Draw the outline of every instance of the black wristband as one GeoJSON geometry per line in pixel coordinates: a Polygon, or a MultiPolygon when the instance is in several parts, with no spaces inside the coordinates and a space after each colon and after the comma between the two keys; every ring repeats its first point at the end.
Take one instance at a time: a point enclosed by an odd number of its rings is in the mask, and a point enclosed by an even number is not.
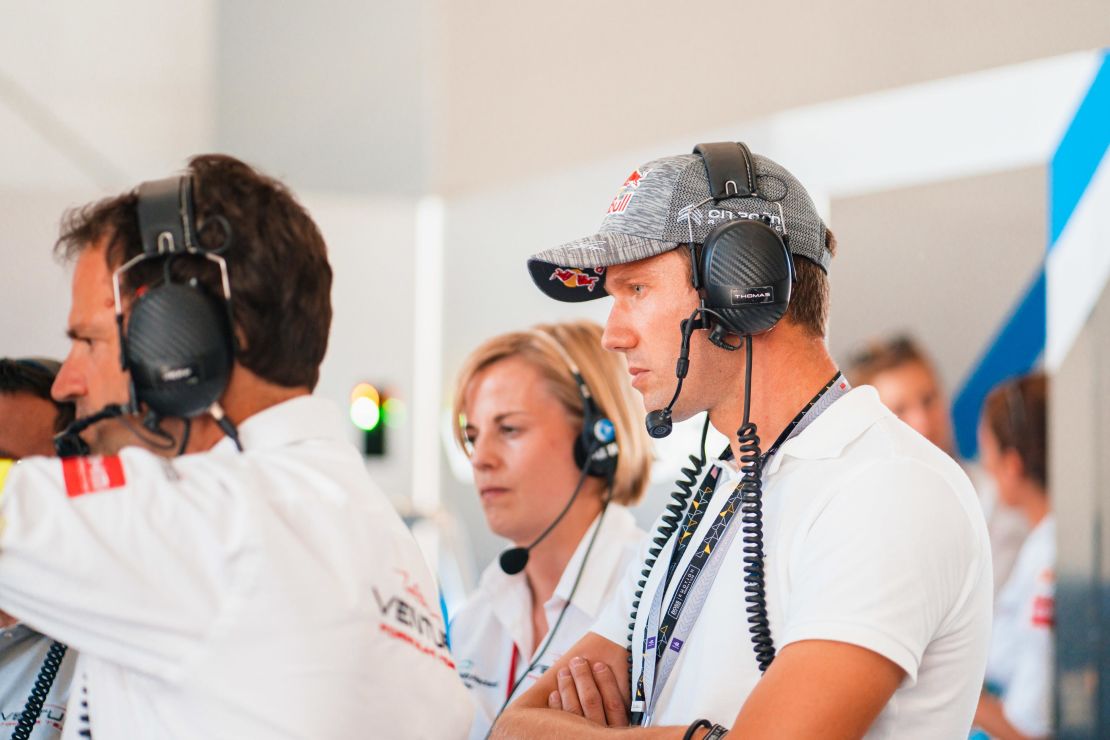
{"type": "Polygon", "coordinates": [[[725,736],[730,729],[718,724],[713,724],[708,733],[704,736],[702,740],[719,740],[725,736]]]}
{"type": "Polygon", "coordinates": [[[683,740],[693,740],[694,733],[699,729],[704,728],[710,728],[714,725],[706,719],[702,718],[695,721],[688,727],[683,737],[683,740]]]}

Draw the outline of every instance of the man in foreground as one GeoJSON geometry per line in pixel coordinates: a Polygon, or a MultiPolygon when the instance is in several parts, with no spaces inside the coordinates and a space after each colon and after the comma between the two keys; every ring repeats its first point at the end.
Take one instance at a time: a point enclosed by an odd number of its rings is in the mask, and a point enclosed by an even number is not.
{"type": "Polygon", "coordinates": [[[608,295],[614,299],[603,338],[608,349],[623,353],[656,433],[701,411],[732,444],[693,490],[698,473],[657,525],[655,541],[594,628],[504,714],[495,737],[607,736],[615,726],[642,725],[628,737],[715,738],[967,737],[984,669],[991,609],[990,555],[981,513],[967,478],[953,461],[891,415],[870,388],[850,389],[827,352],[828,265],[836,245],[799,182],[781,166],[738,145],[701,145],[695,154],[658,159],[635,170],[618,193],[598,234],[536,255],[528,262],[532,278],[548,296],[577,302],[608,295]],[[775,243],[790,264],[781,281],[744,282],[742,275],[768,272],[755,254],[774,256],[775,243]],[[784,304],[785,316],[739,328],[766,305],[784,304]]]}

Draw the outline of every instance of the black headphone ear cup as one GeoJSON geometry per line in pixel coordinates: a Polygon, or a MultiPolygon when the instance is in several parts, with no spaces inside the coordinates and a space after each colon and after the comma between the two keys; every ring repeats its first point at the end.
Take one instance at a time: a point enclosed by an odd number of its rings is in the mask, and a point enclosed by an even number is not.
{"type": "Polygon", "coordinates": [[[170,283],[149,290],[134,301],[127,324],[124,350],[127,367],[130,371],[137,401],[164,417],[192,418],[208,410],[222,395],[229,381],[232,364],[231,334],[226,309],[220,302],[198,288],[182,284],[170,283]]]}
{"type": "Polygon", "coordinates": [[[576,464],[580,470],[585,470],[588,475],[599,477],[609,477],[615,473],[618,460],[618,449],[616,444],[614,427],[608,418],[597,416],[586,416],[583,421],[583,429],[576,439],[573,451],[576,464]],[[587,460],[587,451],[594,450],[593,454],[587,460]]]}
{"type": "Polygon", "coordinates": [[[730,332],[742,336],[760,334],[773,328],[784,315],[789,305],[793,280],[792,258],[780,235],[771,227],[759,220],[741,219],[728,222],[716,228],[705,240],[698,263],[705,305],[730,332]]]}

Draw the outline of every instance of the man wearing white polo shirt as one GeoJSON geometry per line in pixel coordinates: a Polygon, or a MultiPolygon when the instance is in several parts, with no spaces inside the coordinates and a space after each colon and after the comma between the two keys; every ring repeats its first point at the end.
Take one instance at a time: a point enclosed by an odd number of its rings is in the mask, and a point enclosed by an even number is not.
{"type": "Polygon", "coordinates": [[[886,410],[870,387],[850,388],[826,349],[829,264],[836,245],[801,184],[780,165],[735,143],[700,145],[693,154],[658,159],[636,169],[613,199],[598,234],[536,255],[528,262],[532,278],[547,295],[568,302],[613,297],[604,339],[607,348],[624,354],[656,437],[700,411],[732,442],[720,461],[690,474],[657,524],[655,540],[592,631],[507,711],[493,733],[497,737],[604,737],[619,727],[623,737],[696,738],[966,738],[983,678],[991,616],[991,562],[984,522],[970,483],[956,464],[886,410]]]}
{"type": "Polygon", "coordinates": [[[153,183],[73,212],[64,223],[59,252],[75,262],[68,330],[72,346],[53,386],[54,397],[75,402],[79,419],[62,438],[71,457],[0,462],[0,609],[80,652],[64,730],[65,739],[191,738],[341,740],[363,737],[462,738],[473,712],[449,654],[434,580],[401,520],[371,482],[335,405],[311,395],[326,348],[331,317],[331,272],[323,239],[308,214],[281,184],[226,155],[193,157],[184,176],[153,183]]]}

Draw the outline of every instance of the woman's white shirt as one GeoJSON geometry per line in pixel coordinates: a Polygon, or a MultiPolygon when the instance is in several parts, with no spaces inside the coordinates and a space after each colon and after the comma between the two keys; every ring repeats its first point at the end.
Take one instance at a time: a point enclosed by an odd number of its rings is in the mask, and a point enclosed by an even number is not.
{"type": "MultiPolygon", "coordinates": [[[[485,569],[476,590],[450,621],[451,647],[459,673],[477,708],[469,737],[480,739],[485,737],[495,716],[504,704],[514,683],[521,680],[512,696],[523,694],[541,674],[587,633],[604,605],[615,591],[630,561],[635,558],[646,535],[636,524],[630,511],[612,503],[605,512],[597,538],[569,607],[556,634],[541,655],[533,653],[531,597],[525,574],[506,575],[495,561],[485,569]]],[[[549,630],[554,626],[573,588],[598,520],[596,518],[584,535],[564,571],[551,598],[543,605],[549,630]]],[[[536,643],[542,649],[547,636],[536,643]]]]}
{"type": "Polygon", "coordinates": [[[1021,549],[1009,579],[998,594],[986,674],[987,683],[1000,690],[1004,713],[1008,721],[1025,734],[1044,737],[1052,732],[1051,704],[1054,651],[1053,637],[1055,581],[1055,520],[1049,513],[1030,533],[1021,549]]]}

